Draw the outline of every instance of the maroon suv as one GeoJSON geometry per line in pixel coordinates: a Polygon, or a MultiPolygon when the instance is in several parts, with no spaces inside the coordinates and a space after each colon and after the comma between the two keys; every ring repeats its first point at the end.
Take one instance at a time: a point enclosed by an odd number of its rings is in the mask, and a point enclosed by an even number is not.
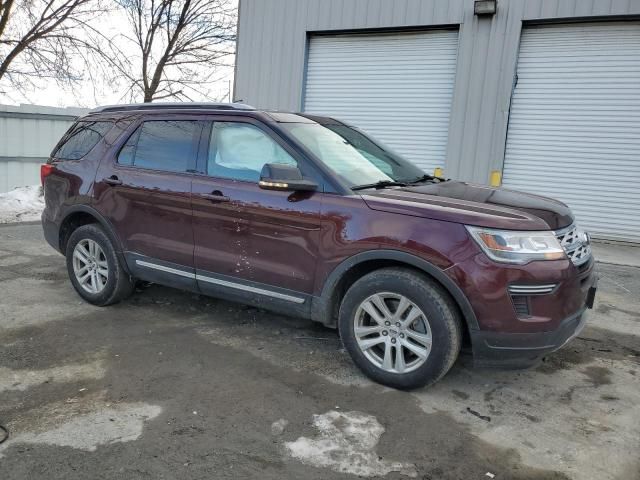
{"type": "Polygon", "coordinates": [[[344,345],[357,365],[372,379],[392,387],[409,388],[434,383],[450,369],[464,343],[471,347],[476,363],[526,367],[564,344],[583,328],[585,309],[593,306],[596,278],[588,237],[576,227],[571,211],[563,203],[538,196],[433,177],[353,127],[332,118],[261,111],[239,104],[149,104],[102,107],[79,119],[62,138],[42,172],[46,203],[42,221],[47,242],[65,255],[70,279],[80,296],[94,305],[110,305],[132,294],[136,280],[144,280],[312,319],[339,330],[344,345]]]}

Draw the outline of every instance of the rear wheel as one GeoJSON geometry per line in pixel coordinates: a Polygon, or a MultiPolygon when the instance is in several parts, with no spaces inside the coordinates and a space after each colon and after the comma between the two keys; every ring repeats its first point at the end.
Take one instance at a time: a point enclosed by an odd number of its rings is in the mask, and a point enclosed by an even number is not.
{"type": "Polygon", "coordinates": [[[79,227],[71,234],[66,247],[66,258],[68,274],[75,289],[82,298],[95,305],[104,306],[119,302],[130,295],[134,288],[134,282],[124,270],[120,264],[112,243],[102,228],[96,224],[90,224],[79,227]]]}
{"type": "Polygon", "coordinates": [[[367,376],[378,382],[395,388],[410,389],[432,384],[446,374],[456,360],[461,346],[462,334],[459,314],[449,295],[436,283],[427,277],[411,270],[399,268],[387,268],[370,273],[359,280],[347,291],[340,308],[339,327],[343,344],[355,362],[367,376]]]}

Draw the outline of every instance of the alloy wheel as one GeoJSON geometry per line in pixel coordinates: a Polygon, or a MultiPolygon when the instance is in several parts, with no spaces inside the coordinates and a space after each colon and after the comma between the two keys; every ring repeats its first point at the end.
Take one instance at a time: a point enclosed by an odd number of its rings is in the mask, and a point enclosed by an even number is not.
{"type": "Polygon", "coordinates": [[[372,295],[363,301],[356,310],[354,321],[354,331],[357,343],[364,356],[377,367],[387,372],[399,374],[407,373],[415,370],[425,363],[431,351],[432,335],[428,320],[424,313],[418,306],[403,295],[389,292],[383,292],[372,295]]]}
{"type": "Polygon", "coordinates": [[[82,239],[76,245],[73,252],[73,268],[75,276],[80,286],[89,293],[94,294],[100,293],[106,286],[109,275],[108,263],[104,252],[98,243],[91,239],[82,239]]]}

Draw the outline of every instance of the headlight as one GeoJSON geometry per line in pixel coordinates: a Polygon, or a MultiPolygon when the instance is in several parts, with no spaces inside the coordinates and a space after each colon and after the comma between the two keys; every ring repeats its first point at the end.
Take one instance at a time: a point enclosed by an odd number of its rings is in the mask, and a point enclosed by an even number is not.
{"type": "Polygon", "coordinates": [[[497,230],[470,226],[466,226],[467,230],[482,249],[492,260],[499,262],[522,264],[535,260],[553,260],[565,258],[566,256],[554,233],[550,231],[519,231],[497,230]]]}

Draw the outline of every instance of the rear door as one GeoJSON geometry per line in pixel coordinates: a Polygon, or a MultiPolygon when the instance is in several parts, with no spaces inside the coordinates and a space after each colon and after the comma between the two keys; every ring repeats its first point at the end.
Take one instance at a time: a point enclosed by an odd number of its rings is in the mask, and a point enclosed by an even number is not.
{"type": "Polygon", "coordinates": [[[130,127],[122,142],[110,159],[104,159],[96,177],[96,207],[112,224],[123,245],[128,265],[137,277],[145,279],[192,289],[196,289],[193,256],[194,242],[192,226],[191,196],[192,172],[196,164],[196,153],[203,123],[192,117],[174,115],[169,117],[156,117],[143,119],[130,127]]]}
{"type": "Polygon", "coordinates": [[[205,293],[220,294],[246,301],[249,294],[253,304],[268,303],[274,308],[274,303],[298,305],[306,308],[308,295],[312,294],[319,242],[321,193],[299,193],[264,190],[258,184],[261,168],[267,163],[282,163],[304,167],[285,142],[263,124],[252,119],[240,120],[236,117],[212,122],[207,129],[202,146],[202,174],[194,177],[193,198],[196,272],[200,289],[205,293]]]}

